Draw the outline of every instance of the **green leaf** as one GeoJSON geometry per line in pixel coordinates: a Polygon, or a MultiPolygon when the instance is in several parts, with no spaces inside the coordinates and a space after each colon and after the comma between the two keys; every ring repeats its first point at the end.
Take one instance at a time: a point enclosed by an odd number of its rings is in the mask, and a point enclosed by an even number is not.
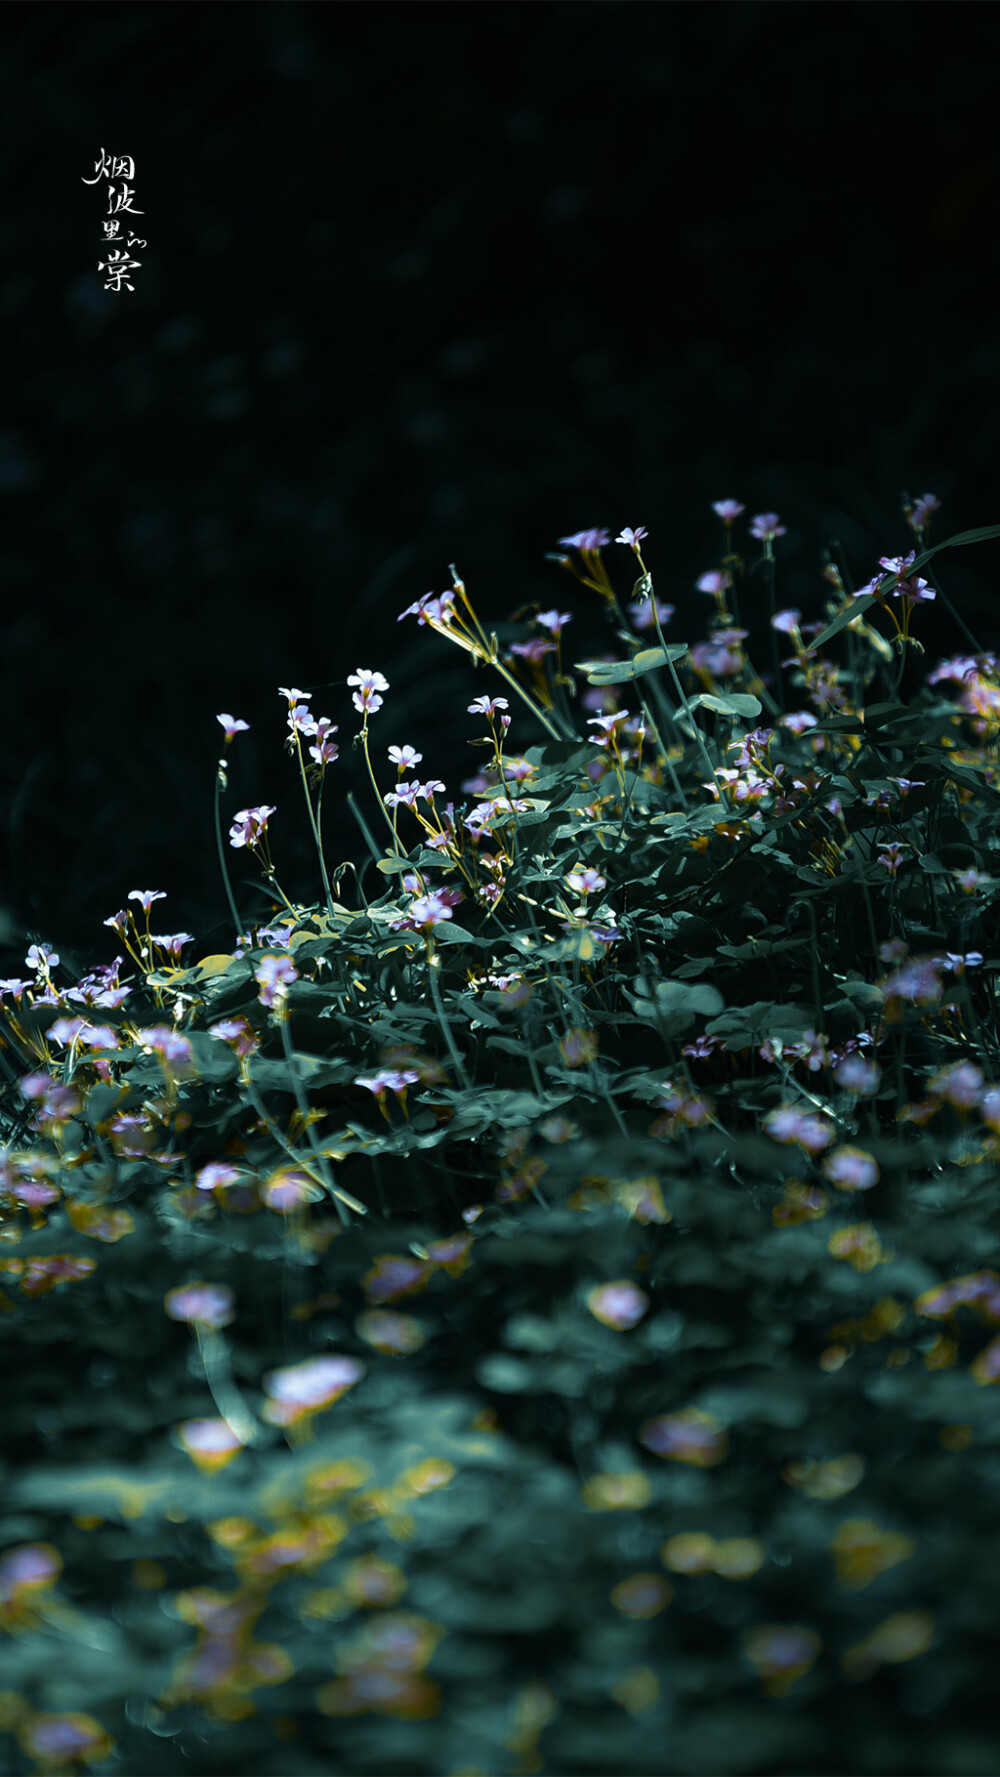
{"type": "Polygon", "coordinates": [[[704,693],[688,700],[688,707],[699,704],[719,714],[730,714],[748,717],[756,717],[761,713],[762,705],[756,697],[748,694],[731,693],[724,697],[704,693]]]}
{"type": "Polygon", "coordinates": [[[725,1003],[719,991],[708,983],[688,984],[674,980],[657,982],[654,1001],[649,992],[649,984],[646,977],[635,977],[634,984],[638,992],[628,996],[638,1017],[661,1028],[667,1035],[680,1035],[688,1029],[697,1014],[714,1016],[723,1012],[725,1003]]]}
{"type": "MultiPolygon", "coordinates": [[[[874,594],[867,594],[853,600],[811,643],[811,651],[816,652],[851,623],[856,617],[864,615],[871,607],[880,602],[874,594]]],[[[895,584],[895,576],[884,584],[891,586],[895,584]]]]}
{"type": "Polygon", "coordinates": [[[678,644],[666,647],[658,647],[639,651],[630,661],[615,662],[591,661],[575,664],[575,670],[587,673],[589,683],[596,685],[614,684],[628,682],[662,666],[668,661],[678,661],[688,652],[688,644],[678,644]]]}
{"type": "Polygon", "coordinates": [[[913,713],[908,706],[893,700],[867,706],[863,712],[863,718],[866,728],[875,728],[883,726],[899,717],[912,717],[913,713]]]}
{"type": "MultiPolygon", "coordinates": [[[[909,578],[914,576],[940,551],[950,547],[963,546],[1000,537],[1000,525],[993,525],[959,533],[920,553],[907,571],[909,578]]],[[[812,642],[811,647],[814,651],[824,647],[826,643],[850,624],[854,618],[863,614],[879,601],[874,594],[868,594],[854,600],[812,642]]],[[[899,577],[893,574],[883,581],[881,590],[883,598],[895,588],[899,577]]]]}

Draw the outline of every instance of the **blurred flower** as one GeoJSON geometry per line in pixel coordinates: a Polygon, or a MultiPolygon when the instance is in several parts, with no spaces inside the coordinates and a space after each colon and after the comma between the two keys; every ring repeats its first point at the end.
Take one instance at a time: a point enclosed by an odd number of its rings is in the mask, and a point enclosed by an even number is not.
{"type": "Polygon", "coordinates": [[[928,1082],[929,1092],[935,1096],[944,1097],[954,1108],[969,1109],[978,1103],[984,1084],[984,1077],[980,1068],[971,1062],[961,1062],[948,1065],[936,1071],[928,1082]]]}
{"type": "Polygon", "coordinates": [[[366,1367],[356,1358],[340,1356],[326,1356],[304,1361],[297,1365],[273,1371],[264,1377],[264,1390],[271,1398],[263,1407],[261,1416],[269,1422],[280,1425],[294,1424],[301,1417],[324,1409],[339,1399],[365,1375],[366,1367]]]}
{"type": "Polygon", "coordinates": [[[849,1192],[867,1191],[876,1184],[880,1176],[880,1170],[873,1156],[865,1151],[851,1146],[842,1146],[833,1150],[821,1163],[821,1169],[825,1175],[839,1190],[849,1192]]]}
{"type": "Polygon", "coordinates": [[[166,1072],[181,1073],[193,1069],[193,1050],[190,1040],[177,1032],[169,1026],[162,1024],[137,1030],[136,1038],[139,1043],[155,1052],[166,1072]]]}
{"type": "Polygon", "coordinates": [[[419,1350],[426,1342],[428,1335],[417,1319],[409,1315],[383,1310],[369,1310],[361,1313],[355,1321],[355,1329],[359,1337],[374,1349],[384,1354],[407,1356],[419,1350]]]}
{"type": "Polygon", "coordinates": [[[841,1656],[841,1670],[849,1680],[863,1680],[871,1676],[881,1663],[903,1663],[927,1651],[933,1640],[935,1629],[934,1618],[930,1612],[918,1609],[894,1613],[841,1656]]]}
{"type": "Polygon", "coordinates": [[[355,1607],[385,1608],[395,1606],[406,1590],[408,1582],[402,1570],[397,1565],[374,1554],[368,1554],[351,1561],[340,1576],[340,1585],[344,1594],[355,1607]]]}
{"type": "Polygon", "coordinates": [[[700,1468],[715,1466],[726,1459],[729,1447],[727,1429],[712,1416],[696,1408],[687,1408],[676,1413],[657,1416],[643,1424],[638,1434],[638,1441],[655,1454],[669,1460],[684,1462],[700,1468]]]}
{"type": "Polygon", "coordinates": [[[649,1480],[640,1469],[623,1473],[599,1472],[584,1483],[581,1492],[584,1503],[590,1511],[606,1511],[626,1509],[639,1509],[648,1504],[652,1496],[649,1480]]]}
{"type": "Polygon", "coordinates": [[[790,1105],[782,1105],[769,1112],[764,1119],[764,1126],[771,1138],[781,1143],[797,1142],[810,1153],[818,1153],[835,1139],[834,1129],[828,1123],[809,1113],[805,1113],[790,1105]]]}
{"type": "Polygon", "coordinates": [[[670,1603],[673,1596],[673,1587],[658,1574],[641,1572],[634,1574],[617,1584],[610,1593],[610,1602],[621,1614],[634,1620],[647,1620],[657,1615],[670,1603]]]}
{"type": "Polygon", "coordinates": [[[786,533],[786,528],[778,523],[778,514],[773,512],[767,512],[756,516],[751,519],[749,527],[751,536],[759,540],[767,541],[786,533]]]}
{"type": "Polygon", "coordinates": [[[842,1521],[828,1546],[835,1560],[838,1582],[845,1587],[854,1590],[862,1589],[894,1566],[912,1557],[916,1547],[914,1539],[898,1533],[884,1530],[872,1519],[860,1517],[842,1521]]]}
{"type": "Polygon", "coordinates": [[[800,1625],[759,1624],[743,1634],[743,1646],[746,1657],[764,1682],[765,1693],[772,1696],[783,1696],[791,1689],[794,1683],[811,1669],[820,1651],[821,1641],[817,1633],[800,1625]]]}
{"type": "Polygon", "coordinates": [[[629,1669],[611,1688],[608,1695],[631,1715],[638,1715],[653,1707],[659,1698],[660,1682],[653,1670],[645,1665],[629,1669]]]}
{"type": "MultiPolygon", "coordinates": [[[[651,596],[627,602],[626,609],[634,627],[641,632],[654,628],[653,603],[651,596]]],[[[675,613],[675,606],[656,600],[656,616],[662,628],[675,613]]],[[[589,693],[584,696],[583,701],[586,707],[596,707],[603,699],[603,688],[596,687],[596,704],[588,701],[589,693]]]]}
{"type": "Polygon", "coordinates": [[[232,1165],[224,1162],[209,1163],[199,1170],[195,1178],[196,1189],[207,1192],[238,1182],[241,1176],[239,1169],[232,1165]]]}
{"type": "Polygon", "coordinates": [[[299,1170],[283,1166],[267,1180],[261,1190],[261,1199],[270,1208],[286,1214],[315,1199],[318,1189],[307,1174],[299,1170]]]}
{"type": "Polygon", "coordinates": [[[227,1286],[198,1282],[169,1291],[163,1300],[166,1312],[173,1319],[219,1329],[230,1323],[235,1317],[235,1293],[227,1286]]]}
{"type": "Polygon", "coordinates": [[[383,1302],[424,1288],[433,1272],[433,1266],[417,1259],[395,1254],[382,1254],[377,1257],[374,1265],[361,1279],[361,1284],[369,1301],[383,1302]]]}
{"type": "Polygon", "coordinates": [[[974,1273],[958,1276],[941,1285],[934,1286],[918,1296],[913,1303],[915,1313],[926,1317],[943,1318],[951,1315],[957,1306],[964,1304],[973,1308],[979,1318],[988,1321],[1000,1321],[1000,1278],[994,1270],[984,1269],[974,1273]]]}
{"type": "Polygon", "coordinates": [[[34,1715],[29,1723],[20,1730],[19,1738],[30,1755],[42,1761],[41,1768],[49,1770],[64,1769],[68,1761],[88,1763],[92,1760],[108,1760],[115,1743],[99,1721],[88,1714],[79,1712],[60,1714],[42,1712],[34,1715]]]}
{"type": "Polygon", "coordinates": [[[575,547],[584,550],[597,550],[608,544],[610,540],[610,533],[602,528],[581,531],[570,536],[558,539],[559,544],[568,547],[575,547]]]}
{"type": "Polygon", "coordinates": [[[909,525],[917,533],[926,528],[933,512],[939,510],[941,502],[933,493],[926,493],[911,504],[904,505],[903,511],[909,525]]]}
{"type": "Polygon", "coordinates": [[[591,1289],[586,1295],[586,1303],[591,1313],[605,1325],[621,1330],[627,1330],[638,1324],[648,1310],[651,1301],[646,1293],[628,1280],[617,1280],[591,1289]]]}
{"type": "Polygon", "coordinates": [[[837,1082],[842,1088],[859,1096],[867,1096],[876,1092],[881,1080],[881,1070],[872,1062],[868,1061],[859,1054],[850,1052],[834,1069],[834,1075],[837,1082]]]}
{"type": "Polygon", "coordinates": [[[25,1602],[44,1592],[58,1580],[63,1568],[62,1559],[57,1549],[50,1543],[25,1543],[8,1548],[0,1557],[0,1624],[7,1626],[16,1619],[25,1602]]]}
{"type": "Polygon", "coordinates": [[[886,1257],[874,1226],[869,1222],[861,1222],[838,1230],[827,1243],[828,1250],[835,1258],[847,1260],[858,1272],[866,1272],[871,1270],[886,1257]]]}
{"type": "Polygon", "coordinates": [[[245,1445],[224,1418],[186,1420],[178,1429],[179,1439],[198,1469],[205,1473],[212,1473],[228,1464],[245,1445]]]}
{"type": "Polygon", "coordinates": [[[721,1577],[738,1581],[752,1577],[763,1565],[766,1559],[766,1551],[759,1539],[752,1537],[738,1537],[721,1540],[716,1545],[713,1561],[714,1571],[721,1577]]]}
{"type": "Polygon", "coordinates": [[[798,626],[801,615],[801,611],[797,609],[786,609],[775,614],[771,621],[771,627],[778,631],[790,634],[794,637],[798,632],[798,626]]]}
{"type": "Polygon", "coordinates": [[[788,1462],[782,1470],[782,1480],[814,1499],[830,1500],[839,1498],[859,1485],[865,1473],[865,1459],[858,1453],[849,1453],[826,1461],[806,1460],[788,1462]]]}
{"type": "Polygon", "coordinates": [[[732,585],[732,577],[728,571],[710,571],[701,575],[696,584],[696,589],[704,593],[717,595],[721,594],[732,585]]]}
{"type": "Polygon", "coordinates": [[[793,1179],[786,1182],[782,1199],[772,1207],[772,1221],[776,1227],[796,1226],[806,1221],[820,1218],[827,1213],[829,1202],[828,1194],[819,1187],[805,1184],[793,1179]]]}
{"type": "Polygon", "coordinates": [[[713,503],[712,508],[723,522],[728,526],[745,510],[744,506],[734,499],[725,499],[713,503]]]}
{"type": "Polygon", "coordinates": [[[286,997],[288,986],[300,977],[290,958],[286,956],[265,956],[254,971],[254,979],[260,983],[259,999],[266,1007],[274,1007],[286,997]]]}
{"type": "Polygon", "coordinates": [[[716,1546],[715,1539],[706,1532],[681,1532],[670,1538],[662,1545],[660,1553],[663,1563],[671,1571],[690,1575],[707,1573],[713,1571],[716,1546]]]}

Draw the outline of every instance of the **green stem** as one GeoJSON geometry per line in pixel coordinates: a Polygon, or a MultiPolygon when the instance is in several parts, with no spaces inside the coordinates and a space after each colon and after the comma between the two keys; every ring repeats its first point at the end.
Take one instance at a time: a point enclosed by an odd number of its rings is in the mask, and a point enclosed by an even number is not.
{"type": "Polygon", "coordinates": [[[304,1091],[288,1029],[289,1008],[283,1005],[278,1012],[278,1023],[284,1052],[292,1082],[295,1098],[306,1136],[326,1187],[335,1200],[342,1223],[348,1224],[349,1219],[340,1199],[341,1195],[334,1184],[327,1158],[320,1149],[309,1114],[310,1108],[304,1091]]]}
{"type": "Polygon", "coordinates": [[[444,1015],[437,978],[439,960],[431,938],[426,936],[428,968],[432,995],[438,1020],[445,1038],[454,1066],[464,1088],[468,1091],[471,1087],[461,1056],[456,1046],[448,1023],[444,1015]]]}
{"type": "Polygon", "coordinates": [[[272,1436],[251,1412],[239,1391],[233,1377],[224,1339],[216,1328],[195,1323],[195,1329],[207,1383],[214,1402],[221,1416],[233,1434],[245,1445],[259,1445],[272,1442],[272,1436]]]}
{"type": "Polygon", "coordinates": [[[220,791],[227,786],[226,768],[224,759],[220,759],[216,775],[214,804],[216,837],[220,864],[225,888],[236,932],[237,942],[241,941],[243,933],[230,882],[222,840],[220,808],[220,791]]]}
{"type": "Polygon", "coordinates": [[[313,831],[321,872],[329,916],[332,922],[334,918],[333,900],[324,857],[318,819],[322,795],[322,779],[320,785],[316,817],[313,811],[302,753],[301,740],[298,729],[295,729],[295,736],[298,758],[310,822],[313,831]]]}
{"type": "MultiPolygon", "coordinates": [[[[276,1142],[289,1156],[296,1166],[307,1172],[310,1177],[314,1176],[309,1166],[285,1137],[278,1126],[268,1113],[250,1075],[247,1057],[243,1071],[243,1084],[258,1116],[276,1142]]],[[[367,1213],[367,1207],[339,1188],[331,1187],[342,1223],[348,1226],[348,1219],[341,1205],[341,1201],[362,1215],[367,1213]]],[[[326,1183],[325,1179],[319,1178],[316,1183],[326,1183]]]]}

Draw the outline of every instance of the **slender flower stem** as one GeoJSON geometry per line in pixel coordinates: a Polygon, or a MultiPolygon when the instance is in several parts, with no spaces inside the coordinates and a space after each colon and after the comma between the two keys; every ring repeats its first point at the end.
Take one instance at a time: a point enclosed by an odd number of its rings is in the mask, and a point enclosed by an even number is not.
{"type": "MultiPolygon", "coordinates": [[[[242,1076],[242,1082],[258,1116],[278,1145],[287,1153],[294,1163],[311,1177],[316,1177],[309,1165],[288,1141],[278,1126],[270,1116],[249,1074],[248,1058],[244,1058],[242,1076]]],[[[361,1215],[368,1213],[366,1207],[349,1194],[335,1187],[331,1187],[341,1220],[346,1226],[350,1222],[342,1206],[344,1202],[361,1215]]],[[[328,1183],[325,1178],[315,1178],[318,1184],[328,1183]]]]}
{"type": "Polygon", "coordinates": [[[282,1044],[292,1083],[295,1098],[306,1136],[327,1189],[335,1199],[342,1222],[347,1223],[348,1218],[340,1201],[340,1196],[334,1183],[328,1161],[319,1146],[310,1116],[310,1108],[304,1091],[288,1029],[289,1007],[281,1006],[278,1012],[278,1021],[282,1044]]]}
{"type": "MultiPolygon", "coordinates": [[[[666,664],[672,679],[679,700],[681,713],[691,722],[706,771],[712,784],[716,783],[715,769],[709,757],[701,730],[693,718],[668,649],[662,630],[656,606],[656,600],[651,577],[646,568],[637,545],[633,545],[633,550],[643,573],[650,602],[650,607],[659,641],[667,657],[666,664]]],[[[722,793],[728,803],[728,790],[723,789],[722,793]]]]}
{"type": "Polygon", "coordinates": [[[670,777],[674,790],[686,812],[689,806],[686,794],[677,776],[673,763],[668,754],[666,746],[651,715],[648,703],[640,692],[640,703],[647,725],[652,733],[654,739],[670,777]]]}
{"type": "Polygon", "coordinates": [[[783,717],[785,712],[778,643],[778,633],[774,626],[774,619],[777,614],[775,584],[775,561],[770,537],[766,543],[768,574],[769,607],[772,666],[774,678],[774,691],[783,717]]]}
{"type": "Polygon", "coordinates": [[[430,978],[431,990],[437,1016],[455,1068],[463,1086],[467,1091],[471,1090],[471,1085],[460,1054],[455,1044],[450,1027],[444,1015],[437,978],[439,959],[433,948],[433,941],[429,935],[426,938],[428,969],[430,978]]]}
{"type": "Polygon", "coordinates": [[[398,848],[398,844],[396,832],[381,795],[374,773],[370,758],[368,742],[368,716],[365,710],[364,719],[361,736],[368,771],[379,807],[389,829],[392,838],[394,854],[398,848]]]}
{"type": "Polygon", "coordinates": [[[234,1380],[225,1343],[217,1328],[194,1323],[207,1383],[214,1402],[221,1416],[231,1431],[244,1445],[261,1445],[272,1441],[271,1435],[250,1411],[234,1380]]]}
{"type": "Polygon", "coordinates": [[[301,739],[298,729],[295,728],[295,738],[298,758],[309,817],[317,850],[329,916],[333,921],[334,915],[333,900],[323,852],[319,823],[319,815],[322,796],[322,777],[321,779],[316,814],[314,815],[302,752],[301,739]]]}
{"type": "Polygon", "coordinates": [[[227,786],[226,768],[224,759],[220,759],[216,776],[214,805],[216,837],[221,871],[238,942],[242,939],[243,933],[231,886],[223,847],[220,811],[220,791],[227,786]]]}

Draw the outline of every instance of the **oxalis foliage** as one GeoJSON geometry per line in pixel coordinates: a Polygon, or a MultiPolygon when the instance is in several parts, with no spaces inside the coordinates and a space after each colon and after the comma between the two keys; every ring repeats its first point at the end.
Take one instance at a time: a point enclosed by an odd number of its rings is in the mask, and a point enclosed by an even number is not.
{"type": "Polygon", "coordinates": [[[556,561],[603,604],[619,647],[602,659],[564,664],[565,613],[527,608],[487,637],[461,580],[404,611],[498,673],[506,693],[470,703],[489,761],[459,809],[410,744],[388,747],[396,787],[383,788],[384,677],[361,667],[348,680],[387,847],[354,808],[384,884],[378,897],[324,855],[320,807],[338,732],[297,687],[281,688],[323,883],[315,906],[289,903],[269,851],[270,806],[238,811],[228,841],[261,866],[262,920],[244,922],[230,878],[220,812],[229,748],[248,724],[225,713],[216,829],[235,938],[232,951],[181,962],[194,936],[150,931],[159,892],[136,890],[109,921],[123,953],[72,984],[41,941],[2,991],[1,1278],[7,1378],[0,1529],[1,1730],[9,1770],[149,1773],[970,1772],[997,1768],[992,1705],[1000,1547],[1000,1275],[994,1270],[1000,1125],[995,930],[1000,662],[978,646],[932,573],[939,550],[1000,537],[997,525],[926,547],[932,495],[904,508],[920,551],[888,558],[860,593],[826,550],[824,622],[777,607],[774,513],[750,521],[762,553],[749,569],[732,544],[739,503],[718,501],[725,551],[698,587],[714,604],[706,641],[668,643],[638,530],[620,533],[640,576],[622,606],[595,530],[562,540],[556,561]],[[912,706],[898,700],[906,650],[935,595],[970,648],[931,669],[912,706]],[[773,653],[770,688],[745,656],[739,608],[767,595],[773,653]],[[513,696],[542,738],[512,751],[513,696]]]}

